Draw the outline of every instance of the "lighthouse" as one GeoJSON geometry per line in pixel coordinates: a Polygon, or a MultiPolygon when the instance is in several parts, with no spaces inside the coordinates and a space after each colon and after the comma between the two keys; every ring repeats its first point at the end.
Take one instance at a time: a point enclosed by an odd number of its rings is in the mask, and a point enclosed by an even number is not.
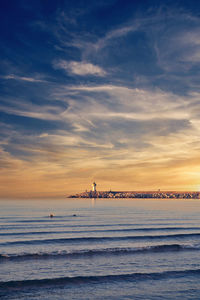
{"type": "Polygon", "coordinates": [[[92,191],[95,192],[96,192],[96,184],[97,183],[93,182],[92,187],[92,191]]]}

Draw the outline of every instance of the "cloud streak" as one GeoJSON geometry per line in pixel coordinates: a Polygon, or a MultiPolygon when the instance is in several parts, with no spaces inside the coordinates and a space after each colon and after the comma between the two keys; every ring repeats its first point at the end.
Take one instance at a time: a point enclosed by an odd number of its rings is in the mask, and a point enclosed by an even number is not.
{"type": "Polygon", "coordinates": [[[37,82],[45,82],[45,80],[39,79],[32,77],[28,77],[20,76],[12,74],[4,76],[3,77],[3,78],[9,80],[9,79],[22,81],[29,82],[34,82],[32,83],[37,82]]]}

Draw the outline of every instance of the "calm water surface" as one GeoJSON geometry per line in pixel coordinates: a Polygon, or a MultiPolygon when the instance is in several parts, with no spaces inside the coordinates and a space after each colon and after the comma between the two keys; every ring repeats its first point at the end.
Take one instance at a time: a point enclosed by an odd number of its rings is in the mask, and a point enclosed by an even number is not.
{"type": "Polygon", "coordinates": [[[200,299],[200,200],[120,199],[66,199],[64,200],[14,200],[0,201],[0,299],[6,299],[98,299],[200,299]],[[49,218],[50,213],[54,214],[54,218],[49,218]]]}

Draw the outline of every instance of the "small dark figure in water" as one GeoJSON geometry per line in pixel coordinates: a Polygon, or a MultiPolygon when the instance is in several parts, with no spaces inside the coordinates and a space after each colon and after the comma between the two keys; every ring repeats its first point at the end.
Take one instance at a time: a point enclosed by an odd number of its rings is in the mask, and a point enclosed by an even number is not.
{"type": "Polygon", "coordinates": [[[74,214],[72,215],[75,217],[78,215],[74,214]]]}
{"type": "Polygon", "coordinates": [[[52,213],[48,216],[51,218],[55,217],[54,216],[52,213]]]}

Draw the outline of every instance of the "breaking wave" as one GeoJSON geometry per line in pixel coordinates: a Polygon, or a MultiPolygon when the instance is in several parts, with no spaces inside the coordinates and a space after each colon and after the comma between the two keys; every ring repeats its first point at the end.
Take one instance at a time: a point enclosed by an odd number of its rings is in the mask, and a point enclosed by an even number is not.
{"type": "Polygon", "coordinates": [[[132,248],[131,247],[127,248],[113,248],[93,249],[89,249],[70,252],[68,251],[41,252],[35,253],[31,253],[9,254],[0,254],[0,261],[9,260],[18,260],[41,259],[49,259],[81,257],[99,256],[114,255],[124,255],[145,253],[160,252],[186,251],[200,251],[200,245],[194,246],[190,245],[170,244],[164,245],[158,245],[142,247],[132,248]]]}
{"type": "Polygon", "coordinates": [[[99,242],[114,241],[135,240],[148,240],[146,241],[156,240],[177,239],[195,237],[200,237],[200,233],[181,233],[179,234],[155,235],[123,236],[118,236],[110,237],[112,236],[92,237],[80,237],[74,238],[76,237],[68,238],[47,239],[27,240],[6,242],[0,243],[0,245],[30,245],[51,244],[61,244],[76,243],[99,242]]]}
{"type": "Polygon", "coordinates": [[[111,275],[89,276],[64,277],[55,278],[39,279],[15,281],[0,282],[0,288],[4,289],[9,288],[17,288],[36,287],[56,285],[65,285],[69,283],[72,284],[97,283],[96,284],[104,282],[121,281],[130,281],[155,280],[160,280],[170,278],[176,278],[186,276],[194,276],[192,275],[199,276],[200,274],[200,269],[187,269],[189,270],[166,271],[162,272],[142,273],[121,274],[111,275]]]}
{"type": "Polygon", "coordinates": [[[156,227],[158,228],[152,227],[147,227],[141,228],[143,227],[139,228],[134,228],[114,229],[110,229],[104,230],[106,229],[88,230],[67,230],[48,231],[41,231],[13,232],[0,232],[0,236],[14,236],[37,235],[43,235],[56,234],[79,233],[83,233],[104,232],[149,232],[154,231],[152,232],[159,231],[180,231],[185,230],[189,231],[196,230],[200,230],[200,227],[156,227]]]}

